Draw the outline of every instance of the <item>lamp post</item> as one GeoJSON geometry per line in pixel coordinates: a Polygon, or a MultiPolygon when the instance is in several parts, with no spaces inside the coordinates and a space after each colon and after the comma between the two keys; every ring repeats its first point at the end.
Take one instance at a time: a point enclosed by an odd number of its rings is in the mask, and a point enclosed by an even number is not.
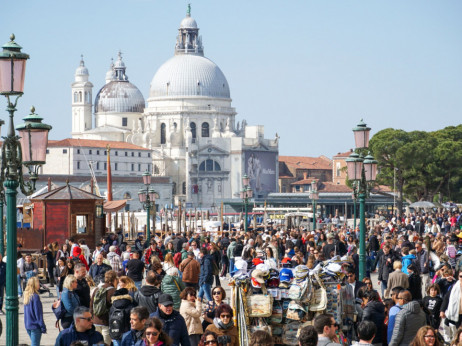
{"type": "Polygon", "coordinates": [[[243,187],[242,191],[241,191],[240,195],[243,200],[245,210],[245,214],[244,227],[245,233],[247,232],[248,206],[248,202],[249,198],[252,198],[253,192],[249,185],[250,181],[250,178],[246,175],[244,175],[242,179],[243,187]]]}
{"type": "MultiPolygon", "coordinates": [[[[155,208],[155,200],[158,196],[154,189],[150,187],[151,183],[151,174],[148,170],[142,175],[145,188],[139,190],[138,194],[139,200],[142,204],[144,209],[146,209],[147,213],[146,233],[147,241],[150,241],[151,237],[150,220],[150,212],[151,208],[155,208]]],[[[155,230],[155,223],[156,219],[154,217],[154,232],[155,230]]]]}
{"type": "Polygon", "coordinates": [[[0,183],[6,188],[7,222],[6,226],[7,234],[6,305],[6,321],[7,325],[6,344],[13,346],[19,344],[18,335],[18,302],[17,279],[17,227],[16,206],[17,188],[19,187],[24,195],[30,195],[35,189],[35,184],[38,178],[38,169],[45,163],[48,133],[52,126],[42,123],[42,118],[35,114],[35,107],[31,108],[31,114],[24,118],[24,123],[17,127],[20,136],[15,134],[14,117],[18,99],[23,95],[26,60],[30,57],[26,54],[21,52],[21,47],[14,40],[14,35],[10,36],[11,41],[5,44],[0,55],[0,94],[7,98],[7,111],[9,115],[9,123],[7,135],[2,146],[0,183]],[[29,181],[24,181],[23,172],[23,165],[28,168],[29,181]]]}
{"type": "Polygon", "coordinates": [[[311,184],[311,193],[313,216],[313,224],[312,222],[313,231],[317,230],[316,229],[316,201],[317,201],[319,197],[317,189],[317,184],[316,180],[313,180],[311,184]]]}
{"type": "Polygon", "coordinates": [[[352,195],[354,210],[353,209],[354,215],[354,220],[353,229],[356,230],[356,211],[357,207],[356,203],[357,201],[357,197],[355,191],[353,191],[352,195]]]}
{"type": "MultiPolygon", "coordinates": [[[[376,178],[377,170],[377,162],[370,154],[365,157],[361,154],[353,152],[346,161],[347,163],[348,177],[353,183],[353,191],[355,200],[358,196],[360,205],[360,236],[359,259],[359,279],[361,282],[365,275],[366,271],[365,238],[366,227],[365,224],[365,201],[368,196],[371,189],[376,178]]],[[[353,129],[355,140],[356,150],[362,149],[363,152],[369,148],[369,142],[370,128],[362,121],[353,129]]]]}

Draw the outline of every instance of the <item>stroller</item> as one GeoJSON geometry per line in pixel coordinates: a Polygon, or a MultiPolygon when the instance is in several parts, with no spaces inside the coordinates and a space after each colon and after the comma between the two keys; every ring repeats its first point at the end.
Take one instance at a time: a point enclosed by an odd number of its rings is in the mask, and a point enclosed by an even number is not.
{"type": "MultiPolygon", "coordinates": [[[[39,279],[40,286],[39,290],[39,294],[42,294],[48,291],[49,297],[54,297],[53,293],[51,292],[49,288],[40,282],[40,280],[39,279]]],[[[30,278],[37,275],[32,271],[27,271],[29,272],[25,272],[26,278],[24,281],[23,285],[23,289],[25,289],[26,284],[29,279],[30,278]]]]}

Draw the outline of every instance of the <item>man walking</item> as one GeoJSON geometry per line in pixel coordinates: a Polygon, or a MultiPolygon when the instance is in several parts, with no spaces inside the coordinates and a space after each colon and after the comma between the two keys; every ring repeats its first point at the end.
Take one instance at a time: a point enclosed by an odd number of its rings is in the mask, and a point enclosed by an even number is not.
{"type": "Polygon", "coordinates": [[[149,316],[158,318],[162,321],[163,327],[163,331],[167,333],[173,340],[173,345],[190,346],[189,334],[187,328],[186,323],[182,315],[177,311],[173,310],[173,300],[170,294],[162,294],[159,298],[158,310],[149,316]]]}
{"type": "Polygon", "coordinates": [[[158,299],[162,292],[159,287],[161,283],[160,278],[152,271],[148,271],[145,280],[146,284],[139,289],[136,293],[135,291],[134,299],[139,306],[143,306],[147,308],[149,315],[157,310],[158,299]]]}
{"type": "Polygon", "coordinates": [[[90,312],[89,308],[81,306],[75,309],[73,316],[74,321],[69,328],[65,329],[60,332],[56,341],[55,346],[67,346],[71,345],[74,341],[80,342],[87,345],[96,345],[104,343],[103,337],[100,333],[96,331],[93,325],[92,316],[90,312]]]}
{"type": "Polygon", "coordinates": [[[143,262],[143,261],[140,260],[140,256],[138,252],[133,252],[132,256],[133,258],[128,261],[126,265],[127,276],[131,278],[134,282],[138,290],[140,290],[142,284],[143,274],[145,266],[143,262]]]}
{"type": "Polygon", "coordinates": [[[127,332],[123,335],[121,345],[124,346],[140,345],[143,344],[142,342],[145,329],[145,325],[146,321],[149,317],[149,313],[145,306],[137,306],[131,310],[130,316],[130,320],[131,330],[127,332]],[[141,340],[141,344],[137,343],[141,340]]]}
{"type": "Polygon", "coordinates": [[[97,285],[102,282],[104,281],[104,274],[113,268],[107,264],[103,263],[104,257],[101,253],[96,256],[96,262],[91,265],[90,267],[89,274],[93,279],[96,284],[97,285]]]}
{"type": "Polygon", "coordinates": [[[76,277],[77,281],[77,288],[73,291],[78,295],[81,306],[82,305],[88,308],[90,307],[90,288],[85,278],[87,272],[86,269],[85,265],[83,263],[79,263],[75,265],[74,270],[74,276],[76,277]]]}
{"type": "Polygon", "coordinates": [[[198,288],[199,277],[201,270],[201,266],[199,262],[195,258],[194,251],[188,251],[188,257],[180,263],[179,270],[183,273],[182,280],[185,284],[186,287],[192,287],[196,289],[198,288]]]}
{"type": "Polygon", "coordinates": [[[205,294],[207,300],[212,301],[211,291],[211,287],[213,283],[213,266],[212,261],[213,261],[212,257],[208,254],[208,250],[204,247],[200,251],[200,268],[199,285],[200,289],[199,290],[198,299],[201,300],[205,294]]]}

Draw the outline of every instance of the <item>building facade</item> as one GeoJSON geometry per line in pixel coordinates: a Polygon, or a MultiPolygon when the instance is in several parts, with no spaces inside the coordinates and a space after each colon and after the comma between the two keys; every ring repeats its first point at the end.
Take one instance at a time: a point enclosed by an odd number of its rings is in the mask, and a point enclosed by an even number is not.
{"type": "Polygon", "coordinates": [[[154,176],[171,178],[173,195],[176,202],[180,201],[188,203],[191,207],[206,208],[214,206],[217,200],[229,198],[238,198],[242,187],[243,174],[249,175],[255,196],[264,197],[269,193],[277,191],[278,169],[278,137],[271,139],[264,138],[264,126],[249,126],[245,120],[238,122],[236,118],[237,111],[232,106],[230,88],[224,74],[214,62],[204,56],[202,41],[196,21],[192,18],[189,9],[186,17],[181,21],[175,47],[175,54],[158,69],[152,80],[146,105],[142,94],[128,79],[121,53],[106,75],[106,83],[96,95],[93,115],[86,95],[91,95],[91,85],[88,70],[82,60],[75,73],[75,82],[72,86],[73,104],[73,138],[122,141],[148,149],[152,152],[151,169],[154,176]]]}

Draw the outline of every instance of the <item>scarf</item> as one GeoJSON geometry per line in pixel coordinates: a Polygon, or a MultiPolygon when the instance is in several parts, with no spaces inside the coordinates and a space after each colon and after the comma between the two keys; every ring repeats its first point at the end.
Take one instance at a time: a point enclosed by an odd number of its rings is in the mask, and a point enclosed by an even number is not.
{"type": "Polygon", "coordinates": [[[229,323],[228,324],[224,324],[221,320],[220,318],[216,317],[213,320],[214,325],[218,328],[221,329],[226,330],[231,329],[234,325],[232,318],[231,318],[229,323]]]}
{"type": "Polygon", "coordinates": [[[449,303],[448,308],[445,313],[448,320],[454,321],[458,321],[459,317],[459,309],[461,294],[461,287],[460,282],[456,282],[453,286],[451,292],[450,291],[449,303]]]}

